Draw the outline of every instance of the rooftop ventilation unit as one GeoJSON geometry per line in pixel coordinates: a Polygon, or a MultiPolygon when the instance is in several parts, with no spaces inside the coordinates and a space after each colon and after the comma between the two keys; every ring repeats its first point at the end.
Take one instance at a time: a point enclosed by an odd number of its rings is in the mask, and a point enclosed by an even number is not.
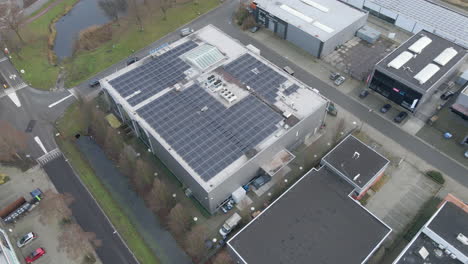
{"type": "Polygon", "coordinates": [[[307,22],[308,23],[312,23],[313,21],[313,19],[300,12],[295,9],[283,4],[280,7],[280,8],[289,13],[307,22]]]}
{"type": "Polygon", "coordinates": [[[222,88],[219,93],[221,97],[227,101],[229,103],[231,103],[237,99],[237,96],[229,90],[225,88],[222,88]]]}
{"type": "Polygon", "coordinates": [[[464,234],[460,233],[459,233],[457,237],[457,240],[461,242],[463,244],[467,246],[468,246],[468,239],[464,234]]]}
{"type": "Polygon", "coordinates": [[[389,63],[388,62],[387,67],[391,67],[398,70],[400,68],[410,60],[413,56],[412,52],[404,51],[396,57],[389,63]]]}
{"type": "Polygon", "coordinates": [[[421,257],[421,258],[425,260],[429,255],[429,253],[427,249],[423,246],[423,248],[422,246],[418,252],[421,257]]]}
{"type": "Polygon", "coordinates": [[[411,45],[408,49],[413,52],[420,54],[425,47],[429,45],[432,41],[431,39],[425,36],[423,36],[411,45]]]}
{"type": "Polygon", "coordinates": [[[319,10],[323,12],[327,13],[329,12],[329,8],[326,7],[320,4],[310,0],[301,0],[302,2],[319,10]]]}
{"type": "Polygon", "coordinates": [[[436,73],[441,69],[436,65],[431,63],[432,64],[429,64],[425,67],[413,77],[417,80],[418,80],[421,85],[425,83],[436,73]]]}
{"type": "Polygon", "coordinates": [[[456,56],[458,52],[454,49],[454,48],[451,47],[447,48],[438,55],[434,60],[434,62],[442,66],[444,66],[452,59],[456,56]]]}
{"type": "Polygon", "coordinates": [[[327,26],[317,21],[316,21],[311,24],[318,28],[328,33],[332,33],[334,30],[334,29],[327,26]]]}

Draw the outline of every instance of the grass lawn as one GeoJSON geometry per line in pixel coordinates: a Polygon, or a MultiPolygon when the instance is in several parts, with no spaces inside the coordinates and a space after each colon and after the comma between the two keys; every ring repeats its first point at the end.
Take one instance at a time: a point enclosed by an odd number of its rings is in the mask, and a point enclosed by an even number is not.
{"type": "MultiPolygon", "coordinates": [[[[184,24],[215,7],[219,4],[219,0],[198,0],[197,3],[193,2],[178,5],[167,11],[167,20],[163,20],[161,12],[153,12],[145,17],[143,23],[144,31],[140,32],[133,18],[123,18],[120,27],[114,26],[113,39],[92,51],[81,51],[62,63],[67,71],[66,86],[72,87],[130,55],[134,52],[150,44],[184,24]]],[[[12,54],[14,64],[18,70],[24,69],[23,79],[37,89],[48,90],[54,86],[60,70],[59,66],[50,64],[48,58],[48,46],[49,24],[56,18],[60,16],[79,0],[63,0],[42,16],[20,29],[26,43],[18,53],[12,54]]],[[[54,2],[50,1],[48,5],[54,2]]]]}
{"type": "Polygon", "coordinates": [[[110,194],[105,188],[88,163],[76,147],[73,142],[68,139],[73,136],[76,132],[84,130],[85,123],[81,117],[78,104],[74,104],[69,108],[64,116],[58,123],[58,129],[61,133],[61,137],[57,140],[61,150],[68,159],[81,179],[96,199],[117,230],[123,238],[140,263],[145,264],[156,264],[160,262],[146,244],[129,219],[123,212],[119,206],[112,198],[110,194]]]}
{"type": "Polygon", "coordinates": [[[157,40],[184,24],[196,18],[199,13],[204,13],[219,5],[219,0],[199,0],[198,4],[192,3],[183,4],[167,10],[167,19],[163,21],[161,13],[155,13],[151,16],[147,17],[143,23],[144,31],[140,32],[137,24],[133,20],[122,20],[121,27],[114,26],[113,40],[92,51],[80,51],[66,64],[68,75],[65,83],[67,87],[73,87],[97,73],[107,68],[113,64],[131,55],[133,51],[137,51],[157,40]]]}
{"type": "MultiPolygon", "coordinates": [[[[26,71],[23,77],[26,82],[29,83],[36,88],[47,90],[54,86],[59,72],[59,67],[50,64],[47,57],[48,49],[48,43],[47,45],[49,31],[48,27],[51,21],[62,14],[79,0],[63,0],[62,2],[52,8],[42,16],[22,28],[21,33],[27,44],[22,47],[19,53],[12,53],[12,60],[15,66],[18,70],[23,69],[26,71]]],[[[49,5],[53,3],[50,1],[49,5]]]]}

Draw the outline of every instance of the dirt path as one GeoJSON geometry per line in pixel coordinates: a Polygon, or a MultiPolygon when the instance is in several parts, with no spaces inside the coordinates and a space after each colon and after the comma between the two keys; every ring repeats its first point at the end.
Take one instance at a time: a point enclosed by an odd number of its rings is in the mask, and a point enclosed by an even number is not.
{"type": "Polygon", "coordinates": [[[46,13],[52,8],[59,4],[59,3],[63,1],[64,0],[57,0],[54,2],[37,14],[35,16],[31,17],[25,21],[21,24],[23,26],[28,24],[40,17],[44,15],[46,13]]]}

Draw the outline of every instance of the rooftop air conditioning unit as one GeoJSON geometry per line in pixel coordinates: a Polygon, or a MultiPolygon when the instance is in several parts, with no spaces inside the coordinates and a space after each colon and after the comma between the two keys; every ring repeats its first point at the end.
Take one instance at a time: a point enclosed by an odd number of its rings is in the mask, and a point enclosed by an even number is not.
{"type": "Polygon", "coordinates": [[[221,97],[227,101],[229,103],[231,103],[237,99],[237,96],[229,90],[226,88],[222,88],[219,93],[221,97]]]}

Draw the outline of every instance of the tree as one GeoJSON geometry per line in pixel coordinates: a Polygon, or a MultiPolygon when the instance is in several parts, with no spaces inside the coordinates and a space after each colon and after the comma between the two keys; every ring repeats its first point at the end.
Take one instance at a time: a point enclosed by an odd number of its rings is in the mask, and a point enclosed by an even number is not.
{"type": "Polygon", "coordinates": [[[131,179],[136,189],[137,193],[138,193],[143,196],[145,196],[147,191],[148,192],[151,188],[151,182],[154,173],[152,168],[148,163],[148,162],[142,159],[138,159],[135,163],[135,168],[133,171],[131,179]]]}
{"type": "Polygon", "coordinates": [[[13,3],[11,3],[6,5],[7,7],[6,15],[2,18],[0,18],[0,28],[4,27],[8,29],[14,31],[21,43],[25,43],[20,33],[20,29],[22,18],[22,9],[17,5],[13,3]]]}
{"type": "Polygon", "coordinates": [[[120,172],[124,175],[130,178],[135,168],[135,161],[133,157],[131,157],[131,154],[129,150],[130,146],[125,145],[123,149],[124,150],[120,152],[118,162],[118,167],[120,172]]]}
{"type": "Polygon", "coordinates": [[[58,246],[58,250],[64,250],[70,258],[76,259],[87,254],[88,252],[93,251],[92,245],[96,247],[100,246],[102,243],[100,240],[96,239],[96,234],[92,232],[86,232],[76,223],[72,223],[65,226],[62,232],[59,237],[60,242],[58,246]]]}
{"type": "Polygon", "coordinates": [[[105,120],[105,114],[100,110],[94,106],[92,107],[91,108],[91,120],[89,129],[91,133],[95,138],[96,142],[102,146],[103,145],[104,145],[107,128],[107,126],[105,120]]]}
{"type": "Polygon", "coordinates": [[[73,201],[74,199],[72,195],[68,193],[61,194],[55,192],[51,190],[44,191],[44,197],[39,204],[39,207],[41,212],[40,221],[45,224],[57,219],[64,220],[68,220],[72,217],[72,212],[69,206],[73,201]]]}
{"type": "Polygon", "coordinates": [[[166,184],[159,179],[157,177],[153,182],[152,187],[150,191],[146,197],[147,197],[147,201],[148,205],[154,212],[158,212],[162,210],[164,211],[168,211],[172,206],[174,202],[174,199],[170,193],[168,188],[166,184]]]}
{"type": "Polygon", "coordinates": [[[125,0],[100,0],[98,3],[108,17],[114,21],[119,25],[120,25],[119,20],[119,15],[124,12],[127,8],[127,1],[125,0]]]}
{"type": "Polygon", "coordinates": [[[187,232],[189,230],[191,222],[191,217],[186,213],[186,209],[179,203],[177,203],[171,210],[168,216],[168,224],[169,228],[176,236],[180,236],[187,232]]]}
{"type": "Polygon", "coordinates": [[[131,7],[133,12],[132,12],[135,17],[137,25],[139,26],[139,31],[143,31],[142,16],[142,11],[140,10],[140,6],[138,2],[137,4],[137,0],[129,0],[131,7]]]}
{"type": "Polygon", "coordinates": [[[27,145],[27,137],[25,133],[18,130],[6,121],[0,119],[0,161],[8,162],[9,161],[13,161],[18,158],[21,159],[19,153],[23,153],[26,149],[27,145]]]}
{"type": "Polygon", "coordinates": [[[104,148],[109,156],[116,161],[119,157],[119,155],[122,150],[124,146],[122,139],[116,131],[117,130],[109,126],[107,126],[107,130],[105,134],[106,134],[104,142],[104,148]]]}
{"type": "Polygon", "coordinates": [[[212,264],[234,264],[234,262],[226,250],[223,250],[218,253],[217,253],[212,262],[212,264]]]}
{"type": "Polygon", "coordinates": [[[159,5],[160,9],[163,14],[163,20],[166,20],[167,18],[167,10],[173,6],[174,2],[174,0],[159,0],[159,5]]]}
{"type": "Polygon", "coordinates": [[[205,252],[205,240],[207,237],[208,232],[207,231],[206,227],[202,225],[197,225],[192,228],[192,229],[186,236],[184,245],[185,247],[186,252],[196,261],[193,262],[197,262],[204,256],[205,252]]]}

